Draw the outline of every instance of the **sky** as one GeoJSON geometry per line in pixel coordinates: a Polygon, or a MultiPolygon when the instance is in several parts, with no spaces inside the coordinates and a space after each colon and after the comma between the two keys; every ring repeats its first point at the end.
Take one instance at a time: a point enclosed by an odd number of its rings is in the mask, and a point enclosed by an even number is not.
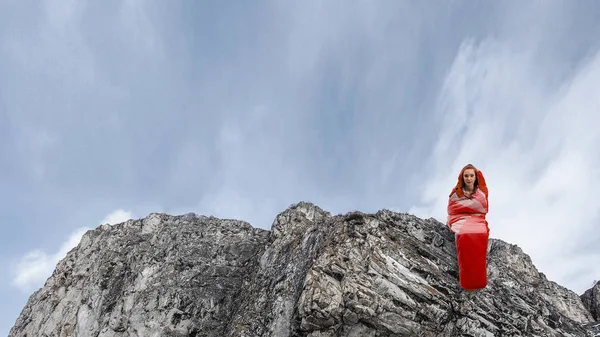
{"type": "Polygon", "coordinates": [[[483,172],[490,190],[489,235],[520,246],[548,278],[580,294],[600,278],[600,232],[595,230],[600,221],[600,131],[600,95],[596,94],[600,83],[600,3],[589,1],[417,2],[383,1],[205,1],[201,2],[85,1],[31,1],[1,0],[0,5],[0,192],[0,266],[4,271],[0,280],[0,334],[7,334],[31,294],[42,286],[60,259],[77,244],[83,233],[103,223],[117,223],[158,211],[175,215],[189,212],[245,220],[257,227],[269,229],[276,215],[295,202],[310,201],[334,214],[358,210],[365,212],[389,209],[445,222],[447,198],[462,166],[471,162],[483,172]]]}

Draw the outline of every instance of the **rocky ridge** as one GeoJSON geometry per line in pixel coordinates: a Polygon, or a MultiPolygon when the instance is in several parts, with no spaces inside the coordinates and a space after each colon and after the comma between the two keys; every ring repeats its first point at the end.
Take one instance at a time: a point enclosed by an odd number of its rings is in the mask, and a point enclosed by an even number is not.
{"type": "Polygon", "coordinates": [[[499,240],[490,240],[488,264],[488,288],[467,294],[459,288],[454,236],[438,221],[385,210],[372,214],[357,212],[334,216],[311,203],[299,202],[277,215],[270,231],[254,228],[247,222],[189,214],[177,216],[154,213],[143,219],[131,220],[115,226],[104,225],[86,233],[79,244],[60,262],[44,286],[31,296],[8,337],[92,336],[96,337],[153,336],[268,336],[347,337],[404,336],[593,336],[600,333],[598,285],[581,296],[549,280],[535,268],[528,255],[516,246],[499,240]]]}
{"type": "Polygon", "coordinates": [[[591,314],[594,319],[600,321],[600,281],[598,281],[592,288],[588,290],[583,294],[581,295],[581,299],[585,307],[589,310],[591,314]]]}

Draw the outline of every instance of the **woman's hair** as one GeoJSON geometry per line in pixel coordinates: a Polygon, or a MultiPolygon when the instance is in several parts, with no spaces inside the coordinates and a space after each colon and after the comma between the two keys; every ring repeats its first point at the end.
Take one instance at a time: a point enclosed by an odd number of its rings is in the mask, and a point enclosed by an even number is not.
{"type": "Polygon", "coordinates": [[[464,171],[468,169],[474,169],[476,178],[474,184],[474,189],[477,190],[478,188],[484,193],[486,198],[488,198],[488,190],[487,183],[485,179],[481,173],[476,167],[471,164],[468,164],[462,168],[459,174],[456,185],[452,189],[449,195],[450,198],[455,192],[459,197],[463,197],[463,187],[465,186],[464,177],[464,171]]]}
{"type": "Polygon", "coordinates": [[[460,176],[461,174],[461,179],[462,185],[461,187],[466,185],[464,179],[464,174],[465,170],[469,169],[473,169],[475,174],[474,190],[475,188],[476,190],[479,184],[478,177],[477,171],[478,172],[477,168],[471,164],[467,164],[461,171],[460,176]]]}

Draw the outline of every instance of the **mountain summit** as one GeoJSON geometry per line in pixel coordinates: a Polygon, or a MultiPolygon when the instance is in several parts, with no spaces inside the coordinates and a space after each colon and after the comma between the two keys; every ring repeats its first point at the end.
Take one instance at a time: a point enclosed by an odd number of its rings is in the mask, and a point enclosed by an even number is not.
{"type": "Polygon", "coordinates": [[[385,210],[372,214],[356,212],[335,216],[310,203],[299,202],[277,215],[270,230],[258,229],[243,221],[188,214],[177,216],[153,213],[142,219],[132,220],[113,226],[103,225],[86,233],[79,244],[61,261],[43,287],[32,295],[10,332],[9,337],[53,336],[138,337],[178,336],[183,337],[220,336],[332,337],[419,336],[594,336],[600,310],[596,288],[581,296],[549,280],[536,269],[528,255],[516,246],[499,240],[490,239],[488,258],[488,287],[468,294],[459,287],[454,235],[440,222],[385,210]]]}

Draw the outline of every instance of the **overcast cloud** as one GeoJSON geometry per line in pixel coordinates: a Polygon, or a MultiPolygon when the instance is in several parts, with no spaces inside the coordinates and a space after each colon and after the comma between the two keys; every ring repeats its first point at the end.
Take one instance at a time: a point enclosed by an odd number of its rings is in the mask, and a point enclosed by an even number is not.
{"type": "Polygon", "coordinates": [[[58,260],[77,243],[83,231],[107,222],[114,223],[156,212],[178,214],[193,212],[247,220],[257,227],[269,228],[277,213],[299,200],[311,201],[336,214],[358,209],[367,212],[387,208],[445,221],[446,200],[461,167],[470,162],[483,169],[490,187],[490,235],[519,245],[549,278],[581,294],[600,275],[597,231],[600,178],[599,96],[600,74],[598,4],[591,2],[511,2],[493,3],[451,2],[438,3],[315,1],[288,3],[280,1],[211,3],[152,3],[139,1],[57,2],[0,1],[0,203],[3,229],[0,266],[6,271],[1,281],[0,332],[8,332],[31,293],[44,284],[58,260]]]}

